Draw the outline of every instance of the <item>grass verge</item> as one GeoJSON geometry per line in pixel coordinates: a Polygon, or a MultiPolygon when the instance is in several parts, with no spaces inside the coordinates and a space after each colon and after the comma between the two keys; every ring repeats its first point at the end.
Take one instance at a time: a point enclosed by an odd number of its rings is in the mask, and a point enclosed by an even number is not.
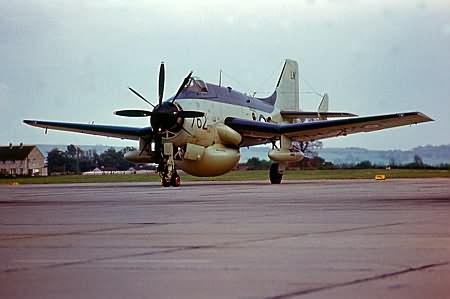
{"type": "MultiPolygon", "coordinates": [[[[302,180],[325,179],[374,179],[375,175],[380,174],[386,175],[386,179],[399,178],[434,178],[439,177],[450,178],[450,170],[403,169],[382,170],[378,169],[340,169],[336,170],[314,170],[292,171],[286,171],[283,180],[302,180]]],[[[56,184],[79,183],[104,183],[127,182],[155,182],[160,181],[159,175],[155,174],[147,175],[138,174],[134,175],[98,175],[94,176],[72,175],[62,176],[34,177],[4,178],[0,179],[0,184],[56,184]]],[[[191,176],[186,174],[182,175],[182,180],[187,181],[229,181],[252,180],[268,180],[268,170],[255,170],[253,171],[233,171],[218,177],[208,177],[202,178],[191,176]]]]}

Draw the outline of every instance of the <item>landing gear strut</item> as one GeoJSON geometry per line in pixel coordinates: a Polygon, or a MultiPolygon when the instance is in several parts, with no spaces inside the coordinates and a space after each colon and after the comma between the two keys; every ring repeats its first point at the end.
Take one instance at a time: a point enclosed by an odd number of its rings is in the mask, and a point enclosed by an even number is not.
{"type": "Polygon", "coordinates": [[[283,173],[280,173],[279,168],[279,163],[272,163],[270,167],[269,177],[270,179],[271,184],[280,184],[282,179],[283,173]]]}
{"type": "Polygon", "coordinates": [[[161,182],[162,186],[167,187],[171,186],[175,187],[179,187],[181,183],[181,179],[176,170],[175,165],[173,154],[173,147],[172,143],[165,143],[163,146],[164,153],[164,157],[161,161],[158,167],[158,171],[161,177],[161,182]]]}

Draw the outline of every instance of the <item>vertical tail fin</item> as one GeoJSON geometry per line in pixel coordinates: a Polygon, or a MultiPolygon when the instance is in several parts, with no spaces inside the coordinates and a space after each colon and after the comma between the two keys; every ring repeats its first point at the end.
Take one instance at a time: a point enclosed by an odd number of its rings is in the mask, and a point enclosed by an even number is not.
{"type": "Polygon", "coordinates": [[[288,59],[286,59],[285,63],[277,84],[276,89],[276,99],[275,106],[280,110],[299,111],[299,82],[298,65],[296,61],[288,59]]]}

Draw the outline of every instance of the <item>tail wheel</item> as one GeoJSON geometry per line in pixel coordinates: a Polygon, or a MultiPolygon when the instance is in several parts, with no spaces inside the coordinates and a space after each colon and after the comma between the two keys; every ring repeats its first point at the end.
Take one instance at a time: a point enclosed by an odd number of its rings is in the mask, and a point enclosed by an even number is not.
{"type": "Polygon", "coordinates": [[[277,163],[272,163],[270,169],[269,176],[271,184],[280,184],[282,179],[283,174],[280,174],[278,170],[279,166],[279,164],[277,163]]]}
{"type": "Polygon", "coordinates": [[[179,187],[181,183],[181,179],[179,175],[175,174],[174,174],[171,179],[171,185],[174,187],[179,187]]]}

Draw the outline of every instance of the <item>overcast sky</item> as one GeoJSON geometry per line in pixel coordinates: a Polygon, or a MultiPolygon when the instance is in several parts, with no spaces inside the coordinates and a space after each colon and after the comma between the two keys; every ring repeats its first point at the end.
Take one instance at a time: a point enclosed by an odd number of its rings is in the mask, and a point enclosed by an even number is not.
{"type": "Polygon", "coordinates": [[[223,83],[244,92],[265,96],[273,91],[285,57],[297,60],[300,66],[301,104],[302,110],[316,110],[320,98],[311,91],[329,92],[331,110],[348,111],[363,115],[413,111],[422,111],[437,121],[431,123],[325,140],[324,146],[355,146],[373,149],[405,149],[428,144],[450,144],[450,2],[446,0],[414,1],[355,0],[261,1],[202,1],[198,0],[182,1],[44,1],[28,0],[24,1],[0,1],[0,38],[0,144],[19,143],[137,145],[131,141],[52,131],[45,135],[43,130],[23,125],[22,119],[34,119],[137,126],[148,126],[148,119],[130,119],[114,116],[111,111],[122,108],[149,108],[126,89],[131,85],[156,102],[158,67],[162,60],[166,62],[166,98],[173,94],[184,77],[190,70],[206,81],[217,83],[219,69],[224,71],[223,83]]]}

